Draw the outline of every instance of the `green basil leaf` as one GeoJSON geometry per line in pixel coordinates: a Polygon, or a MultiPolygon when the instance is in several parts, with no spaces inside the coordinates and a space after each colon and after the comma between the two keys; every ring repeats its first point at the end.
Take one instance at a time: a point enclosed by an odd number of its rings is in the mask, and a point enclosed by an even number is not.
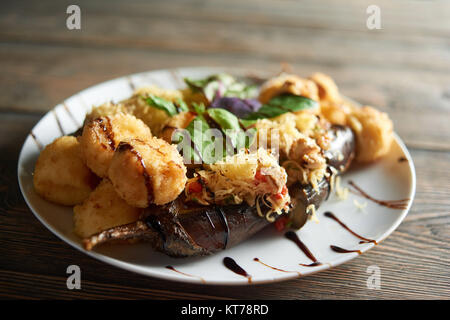
{"type": "Polygon", "coordinates": [[[203,114],[205,112],[206,108],[204,104],[202,103],[198,103],[194,102],[193,101],[192,106],[195,112],[199,115],[203,114]]]}
{"type": "Polygon", "coordinates": [[[223,145],[223,139],[222,134],[215,129],[218,134],[214,136],[214,129],[211,129],[203,115],[199,115],[192,121],[190,123],[186,129],[190,136],[189,142],[193,143],[187,148],[188,154],[183,156],[187,157],[194,161],[194,163],[213,163],[223,158],[223,154],[216,154],[216,144],[223,145]]]}
{"type": "Polygon", "coordinates": [[[283,114],[291,111],[276,107],[266,104],[264,104],[259,110],[255,112],[248,115],[247,114],[246,120],[253,120],[270,118],[274,118],[283,114]]]}
{"type": "Polygon", "coordinates": [[[188,112],[189,110],[188,106],[187,105],[181,98],[178,98],[177,100],[177,104],[179,111],[184,112],[188,112]]]}
{"type": "Polygon", "coordinates": [[[290,111],[294,112],[303,110],[318,107],[318,102],[306,97],[302,96],[291,95],[285,94],[287,95],[282,95],[274,97],[267,103],[271,106],[276,107],[283,109],[287,109],[290,111]]]}
{"type": "Polygon", "coordinates": [[[239,119],[239,120],[243,127],[247,129],[248,128],[255,124],[257,122],[256,118],[255,120],[247,119],[239,119]]]}
{"type": "Polygon", "coordinates": [[[287,94],[273,97],[268,103],[263,105],[259,110],[250,114],[246,118],[246,120],[253,120],[269,118],[273,118],[281,115],[288,112],[295,112],[312,108],[318,107],[318,102],[303,96],[298,96],[287,94]]]}
{"type": "Polygon", "coordinates": [[[153,95],[151,94],[147,99],[146,97],[146,101],[148,105],[164,111],[170,116],[174,116],[178,113],[176,107],[173,102],[164,99],[153,95]]]}
{"type": "Polygon", "coordinates": [[[242,131],[239,123],[239,119],[235,115],[228,111],[224,109],[220,108],[209,108],[206,112],[211,119],[220,127],[226,138],[226,143],[225,148],[227,154],[232,154],[237,146],[238,144],[238,136],[242,131]]]}
{"type": "Polygon", "coordinates": [[[211,108],[206,111],[209,116],[224,130],[234,130],[238,131],[241,130],[240,123],[239,125],[239,120],[235,115],[228,111],[224,109],[220,108],[211,108]]]}
{"type": "Polygon", "coordinates": [[[189,109],[186,103],[180,98],[179,97],[176,103],[173,102],[151,94],[148,98],[143,97],[146,101],[148,105],[164,111],[171,117],[179,113],[189,111],[189,109]]]}

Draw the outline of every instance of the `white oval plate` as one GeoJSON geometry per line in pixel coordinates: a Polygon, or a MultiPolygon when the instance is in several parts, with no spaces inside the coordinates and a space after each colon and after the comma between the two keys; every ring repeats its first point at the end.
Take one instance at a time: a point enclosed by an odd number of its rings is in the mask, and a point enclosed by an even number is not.
{"type": "Polygon", "coordinates": [[[300,266],[312,262],[296,245],[271,226],[235,247],[211,256],[193,258],[175,259],[154,251],[149,244],[119,245],[103,246],[89,252],[83,249],[80,239],[73,233],[72,208],[55,205],[40,198],[33,189],[32,174],[41,147],[51,143],[56,137],[74,132],[79,128],[92,105],[98,105],[107,101],[117,102],[130,96],[135,88],[152,84],[165,88],[178,88],[183,86],[183,77],[201,78],[219,72],[226,72],[240,76],[255,74],[241,69],[207,68],[184,68],[180,69],[153,71],[131,75],[102,83],[89,88],[69,98],[49,112],[38,122],[26,140],[21,151],[18,164],[18,177],[21,190],[28,205],[36,216],[50,231],[75,248],[97,259],[118,267],[141,274],[171,280],[195,283],[233,285],[255,283],[265,283],[290,279],[324,270],[343,263],[358,256],[358,252],[346,253],[338,253],[330,249],[330,244],[350,250],[358,250],[364,252],[373,247],[374,243],[359,244],[360,240],[333,220],[324,216],[324,212],[331,211],[355,232],[367,238],[380,242],[393,232],[405,217],[411,205],[415,192],[415,172],[411,156],[399,137],[395,135],[395,141],[389,154],[380,161],[370,165],[353,169],[342,177],[344,186],[348,186],[347,181],[352,180],[373,197],[380,199],[410,199],[406,209],[402,210],[389,209],[351,193],[346,201],[340,201],[332,196],[318,210],[319,223],[309,221],[297,234],[322,265],[312,267],[300,266]],[[223,257],[231,257],[251,276],[251,280],[232,272],[223,265],[223,257]],[[354,205],[354,198],[360,203],[368,203],[363,210],[354,205]],[[397,161],[402,156],[408,161],[397,161]],[[176,271],[167,268],[170,264],[176,271]],[[254,261],[257,257],[261,262],[254,261]]]}

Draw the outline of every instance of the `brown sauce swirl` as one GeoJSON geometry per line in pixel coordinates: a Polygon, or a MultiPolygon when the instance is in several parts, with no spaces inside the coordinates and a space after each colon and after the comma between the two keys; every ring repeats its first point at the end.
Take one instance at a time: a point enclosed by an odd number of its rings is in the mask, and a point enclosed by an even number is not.
{"type": "Polygon", "coordinates": [[[309,264],[300,264],[300,265],[309,267],[318,266],[322,264],[323,263],[319,262],[307,247],[299,238],[296,233],[292,231],[289,231],[285,233],[285,237],[290,240],[297,244],[297,245],[309,259],[313,261],[313,263],[309,264]]]}
{"type": "Polygon", "coordinates": [[[330,245],[330,248],[334,251],[340,253],[347,253],[358,252],[356,253],[361,254],[363,253],[359,250],[348,250],[334,245],[330,245]]]}
{"type": "Polygon", "coordinates": [[[361,195],[367,199],[372,201],[380,205],[393,209],[406,209],[408,205],[408,203],[410,199],[409,198],[398,200],[382,200],[376,199],[369,195],[352,181],[349,181],[349,184],[361,195]]]}
{"type": "Polygon", "coordinates": [[[369,239],[362,236],[356,233],[352,230],[345,224],[340,220],[331,212],[330,213],[329,211],[324,213],[325,216],[334,220],[339,223],[342,227],[358,238],[362,240],[360,243],[373,243],[376,245],[378,244],[376,240],[369,239]]]}
{"type": "Polygon", "coordinates": [[[173,267],[174,266],[169,265],[167,266],[165,266],[165,268],[173,271],[186,276],[191,277],[199,278],[203,283],[206,283],[206,281],[201,277],[196,276],[182,272],[173,267]]]}
{"type": "Polygon", "coordinates": [[[142,173],[147,191],[147,195],[148,205],[149,205],[153,202],[154,196],[153,198],[154,191],[153,189],[152,178],[148,173],[145,163],[141,155],[132,145],[127,142],[121,141],[118,146],[118,151],[121,152],[127,150],[134,154],[139,161],[142,167],[142,173]]]}
{"type": "MultiPolygon", "coordinates": [[[[101,129],[104,133],[108,141],[108,146],[113,150],[115,150],[114,131],[113,133],[111,121],[109,117],[104,117],[106,118],[100,118],[93,120],[99,125],[101,129]],[[104,119],[106,119],[106,124],[104,120],[104,119]]],[[[103,145],[101,146],[105,147],[107,146],[103,145]]]]}
{"type": "Polygon", "coordinates": [[[235,260],[229,257],[225,257],[223,260],[223,264],[230,270],[237,274],[247,278],[249,283],[251,283],[251,276],[241,267],[235,262],[235,260]]]}
{"type": "Polygon", "coordinates": [[[300,277],[301,275],[301,273],[297,271],[293,271],[285,270],[269,265],[263,262],[258,258],[256,258],[252,259],[256,262],[260,263],[260,264],[265,266],[271,269],[282,272],[289,273],[297,273],[300,277]]]}

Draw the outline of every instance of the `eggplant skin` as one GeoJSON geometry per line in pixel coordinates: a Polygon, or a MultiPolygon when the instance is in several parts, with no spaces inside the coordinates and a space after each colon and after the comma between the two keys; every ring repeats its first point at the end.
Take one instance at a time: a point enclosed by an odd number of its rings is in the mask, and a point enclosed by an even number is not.
{"type": "Polygon", "coordinates": [[[332,125],[328,133],[332,135],[332,140],[329,148],[324,154],[327,161],[328,166],[335,168],[339,173],[343,173],[348,169],[352,162],[355,156],[356,140],[353,131],[349,127],[340,125],[332,125]]]}
{"type": "MultiPolygon", "coordinates": [[[[147,208],[139,221],[125,225],[112,228],[101,232],[84,240],[84,247],[89,250],[98,245],[105,243],[116,242],[120,240],[143,240],[151,243],[153,248],[172,257],[187,257],[209,255],[235,245],[246,239],[266,226],[270,223],[264,218],[259,217],[255,207],[251,207],[246,204],[222,206],[187,205],[181,197],[165,206],[152,206],[147,208]]],[[[262,210],[270,210],[263,206],[262,210]]]]}
{"type": "MultiPolygon", "coordinates": [[[[153,243],[154,248],[171,256],[179,257],[205,255],[212,254],[233,246],[241,242],[260,230],[270,223],[265,219],[258,216],[256,207],[251,207],[246,204],[221,206],[215,206],[187,205],[180,196],[180,198],[166,206],[155,208],[148,208],[148,212],[152,212],[143,219],[151,231],[159,235],[159,239],[153,243]]],[[[268,208],[262,208],[263,212],[269,210],[268,208]]]]}
{"type": "MultiPolygon", "coordinates": [[[[137,239],[149,241],[155,249],[173,257],[187,257],[209,255],[236,245],[243,241],[270,224],[266,219],[259,216],[256,207],[251,207],[246,204],[219,206],[203,206],[198,204],[185,202],[182,195],[175,200],[163,206],[151,206],[146,208],[141,219],[134,223],[109,229],[84,240],[85,248],[89,250],[98,245],[116,240],[137,239]]],[[[293,228],[300,228],[305,224],[308,218],[307,207],[312,204],[317,208],[328,198],[330,191],[329,178],[324,178],[315,190],[311,185],[303,185],[297,184],[289,188],[293,207],[292,211],[297,210],[297,219],[293,221],[293,228]]],[[[350,128],[343,126],[332,126],[330,129],[333,136],[330,149],[325,153],[329,166],[334,168],[340,173],[347,169],[354,157],[355,141],[353,133],[350,128]]],[[[261,205],[261,212],[266,212],[270,209],[261,205]]]]}

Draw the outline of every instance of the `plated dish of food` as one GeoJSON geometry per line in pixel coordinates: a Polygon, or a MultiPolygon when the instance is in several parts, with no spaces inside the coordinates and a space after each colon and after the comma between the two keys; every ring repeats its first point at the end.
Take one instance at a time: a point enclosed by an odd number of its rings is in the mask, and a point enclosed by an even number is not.
{"type": "Polygon", "coordinates": [[[203,283],[236,284],[271,282],[306,275],[348,261],[377,244],[392,232],[406,215],[414,197],[415,179],[413,163],[406,148],[395,134],[392,121],[387,114],[371,106],[361,106],[343,96],[332,78],[319,72],[306,76],[285,73],[257,76],[247,70],[211,68],[188,68],[142,73],[110,81],[85,90],[70,98],[47,114],[33,129],[25,143],[19,159],[18,173],[21,189],[28,204],[38,219],[60,238],[82,251],[105,262],[136,272],[172,280],[203,283]]]}

